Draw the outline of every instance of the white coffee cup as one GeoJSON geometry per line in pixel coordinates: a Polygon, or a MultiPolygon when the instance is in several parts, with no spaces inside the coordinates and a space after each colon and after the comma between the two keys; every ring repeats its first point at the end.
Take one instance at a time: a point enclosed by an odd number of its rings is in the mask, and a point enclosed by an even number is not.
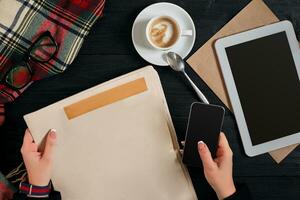
{"type": "Polygon", "coordinates": [[[146,32],[145,32],[147,40],[151,46],[159,50],[163,50],[163,51],[171,49],[171,48],[177,44],[181,36],[192,36],[194,31],[190,30],[182,30],[178,22],[173,18],[169,16],[158,16],[153,18],[147,23],[146,30],[146,32]]]}

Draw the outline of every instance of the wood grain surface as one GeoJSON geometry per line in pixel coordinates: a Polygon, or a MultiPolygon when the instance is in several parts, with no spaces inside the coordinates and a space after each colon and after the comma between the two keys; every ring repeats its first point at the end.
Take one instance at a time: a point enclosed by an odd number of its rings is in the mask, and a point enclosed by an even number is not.
{"type": "MultiPolygon", "coordinates": [[[[129,0],[125,1],[113,0],[108,0],[105,7],[104,17],[95,24],[87,38],[78,56],[65,73],[35,83],[19,98],[13,103],[6,105],[6,121],[0,129],[0,171],[7,173],[21,162],[20,148],[26,126],[23,119],[23,115],[31,112],[95,85],[149,64],[136,53],[131,40],[131,27],[136,16],[146,6],[159,1],[141,0],[129,0]]],[[[227,109],[223,130],[226,134],[234,153],[234,175],[236,182],[247,183],[255,199],[264,200],[298,200],[300,196],[300,149],[298,148],[294,151],[279,165],[267,154],[262,155],[252,158],[247,157],[244,152],[233,115],[227,109]]],[[[175,0],[169,1],[182,7],[189,12],[195,23],[197,35],[196,43],[190,55],[200,47],[247,4],[248,0],[175,0]]],[[[183,141],[187,122],[189,109],[192,102],[198,101],[197,97],[191,87],[181,75],[172,71],[167,67],[156,67],[161,79],[171,114],[177,133],[178,139],[183,141]]],[[[300,32],[300,0],[265,0],[265,2],[281,20],[286,19],[291,20],[295,27],[299,40],[300,32]]],[[[189,168],[199,200],[210,200],[216,198],[212,190],[206,182],[201,169],[189,168]]],[[[186,71],[206,95],[211,103],[223,105],[221,102],[194,72],[189,67],[186,71]]]]}

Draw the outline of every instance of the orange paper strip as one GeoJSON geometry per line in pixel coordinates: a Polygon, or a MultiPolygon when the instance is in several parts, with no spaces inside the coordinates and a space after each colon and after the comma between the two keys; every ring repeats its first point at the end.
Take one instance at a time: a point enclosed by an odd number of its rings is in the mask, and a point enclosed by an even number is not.
{"type": "Polygon", "coordinates": [[[141,93],[147,90],[148,89],[144,78],[141,78],[127,83],[108,90],[77,102],[68,106],[64,108],[64,110],[69,120],[70,120],[94,110],[113,103],[127,98],[134,95],[141,93]]]}

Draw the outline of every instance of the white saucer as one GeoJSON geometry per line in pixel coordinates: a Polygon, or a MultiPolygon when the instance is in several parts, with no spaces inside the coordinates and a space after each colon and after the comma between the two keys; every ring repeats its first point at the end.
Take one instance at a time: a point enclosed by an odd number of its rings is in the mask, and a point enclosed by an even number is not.
{"type": "Polygon", "coordinates": [[[169,51],[177,52],[181,57],[185,58],[191,51],[195,41],[196,32],[194,24],[192,19],[188,13],[183,9],[175,4],[167,3],[156,3],[149,6],[142,10],[136,18],[133,24],[132,31],[132,39],[134,46],[136,50],[143,59],[155,65],[162,66],[166,66],[168,65],[165,58],[165,54],[169,51]],[[170,16],[176,20],[179,24],[182,30],[193,30],[193,36],[181,36],[179,40],[175,46],[170,49],[166,51],[158,50],[152,47],[147,41],[145,33],[147,24],[150,19],[156,16],[160,16],[161,15],[165,15],[170,16]]]}

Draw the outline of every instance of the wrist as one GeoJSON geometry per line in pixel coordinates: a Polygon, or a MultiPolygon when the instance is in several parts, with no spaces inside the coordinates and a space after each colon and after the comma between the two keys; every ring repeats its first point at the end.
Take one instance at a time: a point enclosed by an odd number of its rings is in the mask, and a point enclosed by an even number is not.
{"type": "Polygon", "coordinates": [[[40,176],[39,178],[35,178],[29,175],[28,178],[28,180],[29,184],[40,187],[44,187],[49,185],[50,181],[50,179],[48,180],[49,179],[41,180],[40,176]]]}
{"type": "Polygon", "coordinates": [[[234,183],[230,184],[229,184],[226,186],[227,187],[217,192],[218,199],[221,200],[222,200],[232,195],[236,192],[236,189],[234,183]]]}

